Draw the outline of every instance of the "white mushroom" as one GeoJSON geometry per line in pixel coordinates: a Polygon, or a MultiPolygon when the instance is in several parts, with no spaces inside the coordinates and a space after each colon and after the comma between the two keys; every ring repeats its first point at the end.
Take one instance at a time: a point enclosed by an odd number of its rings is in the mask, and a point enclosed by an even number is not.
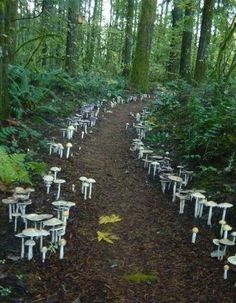
{"type": "Polygon", "coordinates": [[[43,246],[41,250],[42,254],[42,263],[44,263],[46,258],[46,254],[48,250],[47,247],[44,246],[44,248],[43,246]]]}
{"type": "Polygon", "coordinates": [[[58,143],[58,153],[61,159],[63,157],[63,153],[64,149],[63,145],[60,143],[58,143]]]}
{"type": "Polygon", "coordinates": [[[225,281],[228,277],[228,273],[229,267],[226,263],[226,265],[224,265],[224,275],[223,276],[225,281]]]}
{"type": "Polygon", "coordinates": [[[61,171],[61,168],[57,167],[52,167],[51,169],[50,167],[50,172],[51,170],[54,174],[54,180],[58,179],[57,178],[57,173],[61,171]]]}
{"type": "Polygon", "coordinates": [[[218,206],[219,208],[223,208],[222,219],[223,220],[225,220],[226,217],[226,213],[227,209],[233,207],[233,204],[229,203],[219,203],[218,206]]]}
{"type": "Polygon", "coordinates": [[[68,159],[70,155],[70,150],[73,145],[69,142],[69,143],[66,144],[67,149],[66,154],[66,159],[68,159]]]}
{"type": "Polygon", "coordinates": [[[33,257],[33,246],[35,246],[36,242],[33,240],[28,240],[25,242],[25,246],[28,246],[28,260],[30,261],[33,257]]]}
{"type": "Polygon", "coordinates": [[[6,199],[2,199],[2,203],[8,205],[8,210],[9,222],[13,221],[12,220],[12,215],[14,208],[15,210],[15,205],[17,202],[17,198],[11,197],[10,197],[6,199]]]}
{"type": "Polygon", "coordinates": [[[226,224],[223,226],[224,234],[223,238],[226,239],[227,239],[228,235],[228,231],[231,231],[232,229],[232,227],[227,224],[226,224]]]}
{"type": "Polygon", "coordinates": [[[217,206],[217,205],[218,204],[213,201],[207,201],[205,204],[205,206],[209,207],[208,217],[207,224],[208,225],[212,226],[210,225],[212,224],[211,222],[213,210],[213,208],[217,206]]]}
{"type": "Polygon", "coordinates": [[[226,223],[226,221],[224,220],[220,220],[219,223],[221,226],[220,231],[220,235],[222,238],[223,234],[223,228],[226,223]]]}
{"type": "Polygon", "coordinates": [[[68,140],[72,139],[75,129],[76,128],[72,125],[70,125],[67,129],[67,136],[68,140]]]}
{"type": "Polygon", "coordinates": [[[87,180],[87,178],[83,176],[82,175],[79,179],[82,183],[81,189],[81,193],[84,193],[84,184],[87,180]]]}
{"type": "Polygon", "coordinates": [[[88,178],[86,182],[89,183],[89,198],[90,200],[92,196],[92,192],[93,184],[97,183],[96,182],[94,179],[90,178],[89,179],[88,178]]]}
{"type": "Polygon", "coordinates": [[[201,200],[205,199],[205,197],[202,193],[198,192],[193,192],[195,193],[191,194],[191,198],[194,198],[195,200],[194,216],[196,219],[199,213],[199,200],[201,200]]]}
{"type": "Polygon", "coordinates": [[[60,254],[59,258],[62,259],[64,258],[64,247],[66,244],[66,240],[62,238],[59,243],[60,247],[60,254]]]}
{"type": "Polygon", "coordinates": [[[199,231],[200,230],[196,227],[193,227],[192,230],[192,243],[195,243],[197,234],[199,231]]]}
{"type": "Polygon", "coordinates": [[[65,183],[66,181],[62,179],[57,179],[53,181],[55,182],[54,183],[58,184],[58,189],[56,199],[57,201],[60,197],[61,187],[61,184],[65,183]]]}
{"type": "Polygon", "coordinates": [[[43,178],[43,180],[46,186],[47,192],[46,190],[47,194],[49,194],[51,185],[53,183],[54,177],[51,175],[45,175],[43,178]]]}

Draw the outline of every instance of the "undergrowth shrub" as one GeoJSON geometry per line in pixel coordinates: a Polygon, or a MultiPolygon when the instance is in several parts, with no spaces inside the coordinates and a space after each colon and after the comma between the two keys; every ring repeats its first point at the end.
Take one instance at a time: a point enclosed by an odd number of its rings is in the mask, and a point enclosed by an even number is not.
{"type": "Polygon", "coordinates": [[[180,162],[187,164],[195,168],[199,172],[199,176],[208,178],[210,183],[210,176],[225,175],[235,172],[235,161],[236,139],[235,135],[236,119],[236,105],[232,86],[230,87],[222,86],[218,83],[214,83],[203,85],[199,88],[195,88],[182,81],[169,83],[167,92],[160,94],[158,98],[154,102],[152,108],[152,113],[149,118],[152,128],[147,139],[148,143],[155,147],[164,146],[172,151],[180,162]]]}
{"type": "Polygon", "coordinates": [[[32,161],[27,161],[27,155],[25,154],[20,153],[16,154],[8,154],[4,148],[0,146],[0,180],[5,184],[10,184],[16,182],[20,183],[31,184],[31,176],[40,174],[39,175],[43,174],[46,168],[45,164],[43,163],[36,162],[32,161]]]}

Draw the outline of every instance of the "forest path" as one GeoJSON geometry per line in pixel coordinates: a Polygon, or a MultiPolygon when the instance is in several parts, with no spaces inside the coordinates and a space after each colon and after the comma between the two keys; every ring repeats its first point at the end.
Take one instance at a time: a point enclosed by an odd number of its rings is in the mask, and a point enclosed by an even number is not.
{"type": "MultiPolygon", "coordinates": [[[[223,266],[215,266],[216,261],[209,258],[209,252],[207,248],[211,247],[212,234],[204,235],[204,230],[198,237],[198,242],[195,246],[191,244],[191,230],[193,226],[192,209],[188,208],[183,216],[179,216],[177,202],[173,203],[165,196],[161,194],[159,182],[149,179],[143,165],[130,150],[132,139],[136,137],[134,128],[125,129],[126,121],[132,125],[133,119],[128,112],[137,113],[146,103],[137,102],[123,105],[112,109],[112,113],[100,114],[98,125],[82,142],[77,135],[73,140],[73,150],[74,156],[67,160],[54,159],[54,164],[62,166],[63,177],[67,180],[67,190],[62,188],[62,198],[76,202],[77,206],[71,210],[71,217],[69,221],[66,237],[68,243],[65,249],[65,259],[60,261],[50,257],[43,268],[37,261],[32,274],[32,288],[36,289],[30,302],[50,302],[71,303],[78,297],[81,303],[188,303],[220,302],[228,303],[227,296],[230,287],[222,289],[227,282],[222,280],[223,266]],[[93,177],[97,182],[91,200],[83,201],[80,191],[79,176],[93,177]],[[139,283],[129,282],[125,279],[126,275],[135,273],[152,274],[156,277],[156,281],[139,283]],[[97,241],[97,230],[110,232],[120,238],[112,244],[97,241]],[[98,225],[99,216],[114,214],[121,216],[122,221],[114,224],[98,225]],[[72,193],[69,188],[73,182],[76,186],[76,192],[72,193]]],[[[29,270],[32,271],[31,264],[29,270]]]]}

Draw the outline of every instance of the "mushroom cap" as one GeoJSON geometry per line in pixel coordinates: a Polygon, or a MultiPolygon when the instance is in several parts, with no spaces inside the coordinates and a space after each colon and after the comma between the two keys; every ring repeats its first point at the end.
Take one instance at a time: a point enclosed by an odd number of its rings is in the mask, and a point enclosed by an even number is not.
{"type": "Polygon", "coordinates": [[[47,182],[52,182],[54,179],[55,178],[51,175],[45,175],[43,178],[44,181],[47,182]]]}
{"type": "Polygon", "coordinates": [[[51,167],[50,170],[54,172],[60,172],[61,170],[61,168],[57,167],[51,167]]]}
{"type": "Polygon", "coordinates": [[[27,240],[25,243],[26,246],[33,246],[37,243],[33,240],[27,240]]]}
{"type": "Polygon", "coordinates": [[[227,259],[230,264],[236,265],[236,256],[229,256],[231,257],[227,257],[229,258],[227,259]]]}
{"type": "Polygon", "coordinates": [[[72,125],[71,125],[67,127],[69,128],[67,129],[71,130],[75,130],[75,127],[72,125]]]}
{"type": "Polygon", "coordinates": [[[44,246],[45,247],[42,247],[41,251],[42,253],[46,253],[48,250],[48,248],[44,246]]]}
{"type": "Polygon", "coordinates": [[[60,247],[61,246],[65,246],[66,245],[66,241],[63,237],[59,242],[60,247]]]}
{"type": "Polygon", "coordinates": [[[27,237],[35,237],[40,236],[40,230],[33,228],[26,228],[28,229],[24,229],[22,232],[23,235],[27,237]]]}
{"type": "Polygon", "coordinates": [[[213,243],[218,246],[220,245],[220,240],[215,238],[214,240],[213,238],[213,243]]]}
{"type": "Polygon", "coordinates": [[[96,180],[92,178],[88,178],[87,181],[89,183],[96,183],[96,180]]]}
{"type": "Polygon", "coordinates": [[[58,201],[56,201],[52,202],[52,205],[56,207],[71,207],[77,205],[73,202],[60,200],[58,201]]]}
{"type": "Polygon", "coordinates": [[[200,199],[204,199],[205,197],[206,196],[199,192],[195,192],[191,194],[192,197],[200,199]]]}
{"type": "Polygon", "coordinates": [[[225,225],[226,223],[226,221],[224,220],[220,220],[219,223],[221,225],[225,225]]]}
{"type": "Polygon", "coordinates": [[[79,179],[81,181],[83,181],[81,182],[87,181],[87,177],[83,176],[82,175],[79,179]]]}
{"type": "Polygon", "coordinates": [[[175,182],[181,182],[184,180],[182,178],[178,176],[177,176],[172,175],[168,176],[168,179],[175,182]]]}
{"type": "Polygon", "coordinates": [[[236,244],[232,241],[228,239],[221,239],[220,238],[219,243],[224,245],[231,246],[235,245],[236,244]]]}
{"type": "Polygon", "coordinates": [[[218,207],[223,208],[229,208],[233,207],[233,204],[225,202],[226,203],[220,203],[219,202],[218,207]]]}
{"type": "Polygon", "coordinates": [[[176,194],[176,198],[177,197],[181,200],[187,199],[185,198],[188,196],[181,193],[177,192],[176,194]]]}
{"type": "Polygon", "coordinates": [[[236,237],[236,231],[232,231],[234,232],[231,232],[231,236],[236,237]]]}
{"type": "Polygon", "coordinates": [[[205,205],[210,207],[214,207],[218,205],[216,202],[212,201],[207,201],[205,204],[205,205]]]}
{"type": "Polygon", "coordinates": [[[232,227],[227,224],[226,223],[223,227],[223,230],[226,231],[231,231],[232,229],[232,227]]]}
{"type": "Polygon", "coordinates": [[[71,147],[73,146],[69,141],[66,145],[66,147],[70,148],[71,147]]]}
{"type": "Polygon", "coordinates": [[[89,183],[85,182],[84,182],[83,186],[85,187],[89,187],[89,183]]]}
{"type": "Polygon", "coordinates": [[[229,270],[229,265],[225,264],[227,265],[224,265],[224,270],[229,270]]]}
{"type": "Polygon", "coordinates": [[[25,189],[22,187],[16,187],[14,191],[16,194],[26,194],[27,193],[25,189]]]}
{"type": "Polygon", "coordinates": [[[24,238],[26,236],[22,233],[15,234],[15,236],[19,238],[24,238]]]}
{"type": "Polygon", "coordinates": [[[35,192],[35,189],[33,188],[27,187],[25,190],[29,193],[35,192]]]}
{"type": "Polygon", "coordinates": [[[193,233],[198,233],[199,231],[199,229],[197,227],[193,227],[192,230],[193,233]]]}
{"type": "Polygon", "coordinates": [[[63,145],[60,143],[57,144],[57,145],[59,149],[64,149],[63,145]]]}
{"type": "Polygon", "coordinates": [[[13,204],[17,202],[17,199],[13,197],[8,197],[10,198],[2,199],[2,203],[5,204],[13,204]]]}
{"type": "Polygon", "coordinates": [[[67,216],[68,218],[69,214],[69,212],[70,211],[66,210],[62,212],[62,216],[67,216]]]}
{"type": "Polygon", "coordinates": [[[52,218],[50,219],[45,221],[42,223],[46,226],[54,226],[63,224],[63,221],[62,221],[57,218],[52,218]]]}
{"type": "Polygon", "coordinates": [[[57,179],[53,181],[55,182],[54,183],[58,184],[62,184],[66,182],[64,179],[57,179]]]}

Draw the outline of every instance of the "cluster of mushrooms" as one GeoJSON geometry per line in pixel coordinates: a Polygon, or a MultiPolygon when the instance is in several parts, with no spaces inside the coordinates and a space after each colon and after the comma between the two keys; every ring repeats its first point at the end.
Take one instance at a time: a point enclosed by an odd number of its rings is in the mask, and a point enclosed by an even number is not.
{"type": "MultiPolygon", "coordinates": [[[[43,176],[43,181],[46,188],[46,193],[49,194],[52,186],[57,186],[57,191],[55,194],[55,201],[51,202],[52,209],[52,213],[48,214],[42,213],[32,213],[27,210],[32,203],[31,194],[35,190],[31,188],[16,187],[12,196],[2,200],[2,203],[8,206],[8,212],[9,222],[13,222],[15,235],[16,237],[21,239],[21,251],[20,255],[21,259],[27,258],[30,262],[34,256],[34,251],[40,251],[42,262],[45,262],[47,254],[53,251],[59,250],[59,259],[64,259],[64,249],[67,243],[64,237],[66,233],[66,229],[71,207],[75,206],[75,202],[60,200],[62,185],[67,181],[57,177],[61,172],[61,167],[51,167],[47,175],[43,176]]],[[[76,133],[81,129],[81,139],[88,133],[90,127],[94,127],[99,114],[101,103],[93,105],[86,105],[81,108],[80,113],[67,119],[68,127],[61,130],[63,137],[71,141],[76,133]]],[[[97,182],[91,178],[82,177],[80,180],[82,184],[81,191],[84,196],[84,200],[92,198],[93,185],[97,182]]],[[[55,143],[53,139],[49,144],[49,155],[58,154],[61,159],[64,154],[64,148],[62,143],[55,143]]],[[[71,154],[72,142],[67,142],[66,147],[65,158],[68,159],[71,154]]],[[[75,191],[75,186],[73,183],[71,191],[75,191]]]]}
{"type": "MultiPolygon", "coordinates": [[[[174,169],[172,164],[172,160],[169,156],[169,152],[166,152],[159,154],[152,149],[145,145],[144,140],[151,127],[148,122],[149,113],[147,108],[143,108],[142,112],[136,114],[130,113],[135,119],[133,126],[136,130],[137,134],[137,138],[133,139],[132,145],[130,149],[138,154],[138,159],[142,160],[149,176],[154,179],[158,177],[163,194],[171,191],[172,198],[172,202],[178,202],[179,206],[179,214],[182,215],[186,206],[190,204],[194,204],[193,211],[194,218],[206,219],[206,223],[210,228],[212,225],[212,221],[214,218],[213,213],[217,213],[221,212],[221,219],[219,222],[219,237],[214,239],[213,242],[217,249],[210,253],[211,257],[220,260],[226,259],[229,264],[236,265],[236,255],[226,256],[227,247],[231,247],[235,245],[236,233],[226,220],[227,211],[235,205],[228,203],[217,203],[207,199],[206,190],[190,189],[188,188],[189,182],[192,179],[194,172],[187,169],[184,165],[179,165],[174,169]]],[[[195,225],[192,229],[192,235],[191,242],[195,244],[199,230],[195,225]]],[[[230,268],[229,265],[225,263],[223,277],[227,280],[227,273],[230,268]]],[[[127,122],[125,128],[127,129],[129,125],[127,122]]]]}

